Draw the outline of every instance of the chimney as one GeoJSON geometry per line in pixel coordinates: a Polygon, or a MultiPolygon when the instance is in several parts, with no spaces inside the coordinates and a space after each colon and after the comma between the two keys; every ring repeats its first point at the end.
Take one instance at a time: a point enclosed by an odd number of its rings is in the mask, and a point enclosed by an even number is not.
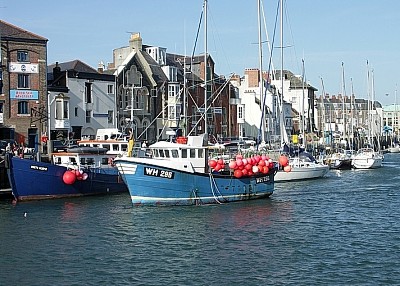
{"type": "Polygon", "coordinates": [[[249,88],[254,87],[258,87],[259,85],[259,69],[245,69],[245,75],[249,76],[248,77],[248,86],[249,88]]]}
{"type": "Polygon", "coordinates": [[[56,62],[55,67],[53,69],[53,79],[57,79],[60,75],[61,73],[61,69],[58,62],[56,62]]]}
{"type": "Polygon", "coordinates": [[[103,62],[101,60],[98,65],[97,72],[102,74],[104,72],[105,66],[103,62]]]}
{"type": "Polygon", "coordinates": [[[131,50],[132,49],[136,49],[137,51],[141,51],[142,49],[142,38],[140,37],[140,33],[131,33],[131,36],[129,41],[131,50]]]}

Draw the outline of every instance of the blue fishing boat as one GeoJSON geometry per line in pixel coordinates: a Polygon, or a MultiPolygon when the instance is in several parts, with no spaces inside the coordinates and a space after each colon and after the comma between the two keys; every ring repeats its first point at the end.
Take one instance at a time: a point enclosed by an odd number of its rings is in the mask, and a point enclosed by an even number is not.
{"type": "Polygon", "coordinates": [[[243,176],[242,172],[235,172],[228,168],[224,164],[211,167],[210,163],[209,148],[203,139],[204,136],[189,136],[183,140],[177,142],[161,141],[154,143],[148,147],[149,156],[141,157],[127,156],[117,157],[114,162],[123,180],[128,187],[133,205],[186,205],[213,204],[267,198],[274,192],[274,176],[276,172],[276,167],[270,168],[267,173],[255,173],[250,176],[243,176]]]}
{"type": "Polygon", "coordinates": [[[44,162],[20,158],[11,154],[7,154],[5,158],[5,162],[13,195],[17,201],[35,200],[57,198],[109,194],[124,192],[128,192],[127,188],[118,174],[118,171],[114,165],[113,160],[116,155],[106,153],[108,149],[91,147],[69,149],[65,152],[53,153],[51,162],[44,162]]]}

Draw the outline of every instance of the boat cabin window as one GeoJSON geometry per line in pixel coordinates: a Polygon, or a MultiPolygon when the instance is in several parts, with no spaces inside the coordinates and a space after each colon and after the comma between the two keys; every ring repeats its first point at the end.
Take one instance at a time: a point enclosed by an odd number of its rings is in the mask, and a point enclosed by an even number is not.
{"type": "Polygon", "coordinates": [[[182,149],[182,158],[188,158],[188,156],[187,149],[182,149]]]}
{"type": "Polygon", "coordinates": [[[108,165],[109,159],[105,157],[106,158],[101,158],[101,165],[108,165]]]}
{"type": "Polygon", "coordinates": [[[121,144],[121,151],[127,151],[128,149],[128,145],[126,144],[121,144]]]}
{"type": "Polygon", "coordinates": [[[99,147],[99,144],[93,144],[93,147],[99,147]]]}
{"type": "Polygon", "coordinates": [[[190,158],[196,158],[196,149],[190,149],[190,158]]]}
{"type": "Polygon", "coordinates": [[[113,144],[112,147],[113,151],[119,151],[119,145],[117,144],[113,144]]]}
{"type": "Polygon", "coordinates": [[[69,157],[69,161],[71,164],[76,165],[77,163],[76,158],[74,157],[69,157]]]}
{"type": "Polygon", "coordinates": [[[204,150],[202,149],[198,149],[198,158],[204,158],[204,150]]]}
{"type": "Polygon", "coordinates": [[[55,164],[61,164],[61,158],[60,157],[56,157],[55,160],[55,164]]]}
{"type": "Polygon", "coordinates": [[[81,165],[93,165],[94,163],[95,162],[93,158],[82,158],[80,159],[81,165]]]}
{"type": "Polygon", "coordinates": [[[172,150],[171,149],[171,154],[173,158],[178,158],[179,157],[178,152],[178,150],[174,150],[176,149],[172,150]]]}
{"type": "Polygon", "coordinates": [[[170,156],[170,150],[165,150],[165,157],[169,158],[170,156]]]}
{"type": "Polygon", "coordinates": [[[110,145],[108,144],[103,144],[102,147],[108,150],[110,150],[110,145]]]}
{"type": "Polygon", "coordinates": [[[159,156],[163,158],[165,157],[164,152],[164,150],[160,149],[159,152],[159,156]]]}

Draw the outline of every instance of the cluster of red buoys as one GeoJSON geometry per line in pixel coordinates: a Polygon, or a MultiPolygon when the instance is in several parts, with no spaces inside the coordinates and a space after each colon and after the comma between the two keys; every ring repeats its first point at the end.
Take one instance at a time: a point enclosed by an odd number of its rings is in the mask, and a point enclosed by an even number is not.
{"type": "MultiPolygon", "coordinates": [[[[251,176],[260,173],[264,174],[268,174],[270,170],[274,169],[275,165],[272,159],[265,155],[257,155],[250,157],[244,159],[242,155],[238,154],[235,159],[230,160],[229,165],[228,163],[230,169],[233,170],[233,173],[236,178],[240,178],[244,176],[251,176]]],[[[223,158],[216,160],[212,159],[208,161],[209,167],[214,171],[219,171],[224,170],[225,166],[223,158]]],[[[288,158],[285,156],[281,156],[279,162],[281,166],[288,166],[288,158]]]]}
{"type": "Polygon", "coordinates": [[[64,172],[63,177],[63,181],[64,183],[69,185],[73,184],[76,180],[85,180],[88,178],[88,174],[84,173],[83,171],[75,170],[68,170],[64,172]]]}

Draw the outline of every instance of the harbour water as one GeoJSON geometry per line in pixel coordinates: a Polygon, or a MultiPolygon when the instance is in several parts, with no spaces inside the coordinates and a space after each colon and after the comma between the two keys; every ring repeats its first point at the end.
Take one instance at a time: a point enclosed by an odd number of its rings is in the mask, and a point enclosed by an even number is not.
{"type": "Polygon", "coordinates": [[[0,201],[0,285],[400,285],[400,154],[386,154],[383,168],[374,170],[362,170],[330,171],[326,178],[309,181],[276,184],[276,191],[269,199],[212,206],[172,207],[132,207],[128,194],[109,196],[19,203],[14,205],[9,201],[0,201]]]}

